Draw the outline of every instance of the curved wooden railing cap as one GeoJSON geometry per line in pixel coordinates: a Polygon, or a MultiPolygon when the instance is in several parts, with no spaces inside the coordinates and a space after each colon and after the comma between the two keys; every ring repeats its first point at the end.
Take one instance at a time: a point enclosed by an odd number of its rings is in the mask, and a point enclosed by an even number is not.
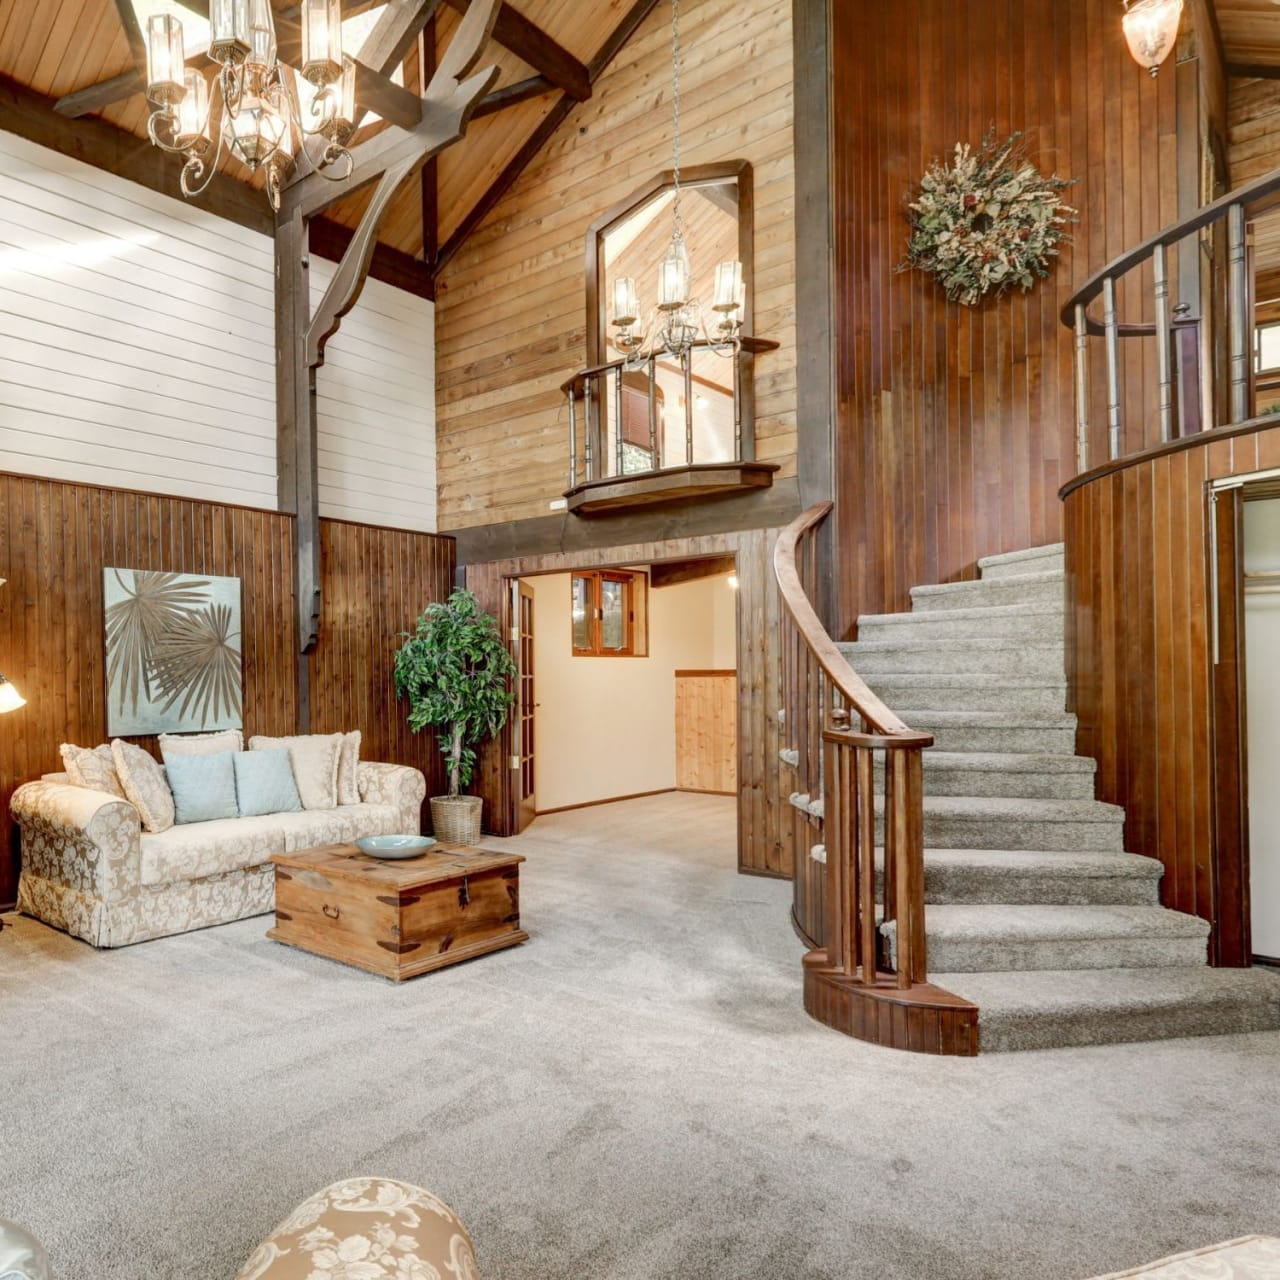
{"type": "Polygon", "coordinates": [[[774,551],[774,568],[783,603],[806,644],[831,683],[843,696],[854,710],[877,734],[894,739],[896,745],[932,746],[931,735],[916,733],[877,697],[850,665],[826,631],[803,588],[796,563],[798,543],[805,534],[823,521],[833,508],[834,503],[824,502],[812,506],[781,533],[774,551]]]}

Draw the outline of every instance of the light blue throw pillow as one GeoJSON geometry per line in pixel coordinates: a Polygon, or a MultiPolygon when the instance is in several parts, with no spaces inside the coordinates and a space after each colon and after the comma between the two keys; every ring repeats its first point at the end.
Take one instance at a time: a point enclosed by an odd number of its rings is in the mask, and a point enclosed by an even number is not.
{"type": "Polygon", "coordinates": [[[238,800],[239,811],[242,816],[259,816],[299,811],[303,808],[292,769],[289,752],[286,748],[237,752],[234,756],[235,789],[238,800]]]}
{"type": "Polygon", "coordinates": [[[165,762],[165,770],[174,801],[176,824],[186,824],[239,816],[232,751],[206,755],[170,755],[165,762]]]}

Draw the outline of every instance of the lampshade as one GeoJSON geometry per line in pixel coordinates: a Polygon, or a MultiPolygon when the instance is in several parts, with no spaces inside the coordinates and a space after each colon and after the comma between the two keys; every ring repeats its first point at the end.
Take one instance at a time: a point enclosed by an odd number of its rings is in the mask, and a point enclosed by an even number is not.
{"type": "Polygon", "coordinates": [[[1157,75],[1160,66],[1175,46],[1183,7],[1183,0],[1127,0],[1127,6],[1121,23],[1132,57],[1153,76],[1157,75]]]}
{"type": "Polygon", "coordinates": [[[729,260],[718,264],[716,271],[713,310],[724,313],[735,311],[739,306],[743,288],[741,263],[736,260],[729,260]]]}
{"type": "Polygon", "coordinates": [[[307,80],[319,87],[330,84],[341,75],[343,61],[340,0],[304,0],[302,8],[302,73],[307,80]]]}
{"type": "Polygon", "coordinates": [[[658,307],[663,310],[674,310],[686,306],[690,299],[692,274],[689,254],[682,235],[677,231],[673,236],[671,243],[659,269],[658,307]]]}
{"type": "Polygon", "coordinates": [[[149,18],[147,24],[147,84],[146,95],[151,101],[162,104],[172,104],[181,100],[184,93],[184,42],[181,22],[170,13],[155,13],[149,18]]]}
{"type": "Polygon", "coordinates": [[[249,0],[211,0],[209,9],[210,29],[210,57],[223,64],[238,64],[244,60],[250,49],[249,32],[249,0]]]}
{"type": "Polygon", "coordinates": [[[276,62],[277,47],[273,15],[270,0],[249,0],[249,51],[246,58],[246,64],[265,72],[270,70],[276,62]]]}
{"type": "Polygon", "coordinates": [[[0,714],[11,712],[25,705],[26,700],[20,695],[15,686],[0,674],[0,714]]]}
{"type": "Polygon", "coordinates": [[[615,279],[613,287],[613,308],[612,321],[614,325],[627,326],[637,323],[640,308],[637,283],[634,278],[625,276],[615,279]]]}
{"type": "Polygon", "coordinates": [[[341,70],[336,84],[318,93],[314,109],[320,116],[316,131],[341,145],[349,140],[355,129],[355,62],[349,57],[343,56],[341,70]]]}
{"type": "Polygon", "coordinates": [[[209,117],[209,86],[202,73],[194,68],[188,68],[184,76],[185,92],[179,105],[175,137],[176,144],[183,147],[191,146],[202,136],[207,137],[209,117]]]}
{"type": "Polygon", "coordinates": [[[255,169],[270,157],[282,144],[288,136],[287,116],[271,92],[257,93],[245,91],[235,116],[227,114],[223,128],[229,133],[233,152],[251,169],[255,169]]]}

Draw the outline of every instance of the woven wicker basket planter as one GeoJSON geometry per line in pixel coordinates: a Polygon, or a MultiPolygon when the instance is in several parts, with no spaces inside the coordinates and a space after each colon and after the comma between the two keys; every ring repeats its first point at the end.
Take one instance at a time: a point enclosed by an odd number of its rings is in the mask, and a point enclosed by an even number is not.
{"type": "Polygon", "coordinates": [[[434,835],[441,842],[464,845],[474,845],[480,840],[483,798],[475,796],[443,796],[430,798],[430,808],[434,835]]]}

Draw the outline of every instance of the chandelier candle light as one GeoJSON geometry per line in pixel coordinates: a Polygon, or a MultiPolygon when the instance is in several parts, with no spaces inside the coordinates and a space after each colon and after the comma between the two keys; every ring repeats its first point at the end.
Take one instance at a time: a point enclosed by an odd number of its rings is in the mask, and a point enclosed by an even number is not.
{"type": "Polygon", "coordinates": [[[692,266],[684,234],[681,204],[680,59],[679,0],[672,0],[673,233],[671,241],[658,269],[658,305],[642,330],[640,326],[641,304],[636,280],[628,275],[614,280],[611,323],[616,331],[612,343],[633,366],[666,353],[682,358],[688,354],[702,333],[713,351],[726,357],[736,355],[742,345],[740,336],[745,295],[741,262],[733,260],[720,263],[716,271],[713,310],[719,317],[713,329],[709,329],[698,301],[692,295],[692,266]]]}
{"type": "Polygon", "coordinates": [[[355,63],[342,52],[340,0],[308,0],[302,5],[303,75],[315,90],[309,105],[310,125],[303,124],[290,68],[279,61],[271,0],[211,0],[209,58],[219,66],[211,88],[202,71],[186,66],[183,30],[180,19],[170,11],[153,14],[147,21],[147,97],[156,106],[148,121],[148,136],[164,151],[185,156],[180,185],[185,197],[197,196],[207,188],[227,149],[253,171],[265,168],[267,193],[273,207],[278,209],[284,173],[294,164],[296,147],[301,145],[312,168],[336,182],[349,176],[354,162],[346,146],[355,130],[355,63]],[[324,144],[313,152],[306,147],[308,137],[320,137],[324,144]]]}
{"type": "Polygon", "coordinates": [[[1153,78],[1157,75],[1160,67],[1176,44],[1184,0],[1125,0],[1126,6],[1122,21],[1123,30],[1131,54],[1136,62],[1147,69],[1153,78]]]}

